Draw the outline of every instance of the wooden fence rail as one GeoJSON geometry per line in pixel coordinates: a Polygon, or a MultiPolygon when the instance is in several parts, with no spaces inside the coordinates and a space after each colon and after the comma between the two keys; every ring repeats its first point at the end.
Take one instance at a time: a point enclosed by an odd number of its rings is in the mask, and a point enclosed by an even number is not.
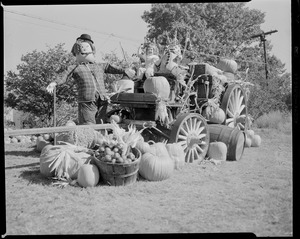
{"type": "Polygon", "coordinates": [[[92,128],[96,130],[107,129],[113,129],[113,126],[110,124],[96,124],[94,125],[87,125],[67,126],[56,127],[44,128],[36,128],[28,129],[12,130],[8,130],[4,132],[4,136],[16,136],[25,135],[38,134],[53,133],[57,133],[70,131],[75,130],[79,128],[92,128]]]}

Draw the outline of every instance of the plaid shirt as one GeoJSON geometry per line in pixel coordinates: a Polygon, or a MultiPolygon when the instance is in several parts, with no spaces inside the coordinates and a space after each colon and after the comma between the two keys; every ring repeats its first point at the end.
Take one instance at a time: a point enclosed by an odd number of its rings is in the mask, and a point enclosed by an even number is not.
{"type": "Polygon", "coordinates": [[[125,71],[122,69],[114,67],[107,63],[86,63],[88,64],[81,63],[83,64],[73,65],[69,66],[67,70],[63,72],[61,77],[56,82],[58,85],[66,82],[69,78],[73,79],[77,86],[78,96],[78,102],[88,102],[95,101],[97,93],[99,93],[101,99],[104,100],[104,96],[106,95],[106,91],[104,83],[104,79],[103,77],[104,73],[115,74],[125,74],[125,71]]]}

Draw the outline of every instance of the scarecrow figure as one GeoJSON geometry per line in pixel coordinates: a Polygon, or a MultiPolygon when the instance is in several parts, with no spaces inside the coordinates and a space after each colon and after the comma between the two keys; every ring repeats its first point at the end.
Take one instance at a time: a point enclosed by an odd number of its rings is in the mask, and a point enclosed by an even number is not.
{"type": "Polygon", "coordinates": [[[86,34],[83,34],[77,38],[76,42],[73,46],[71,52],[76,58],[76,65],[69,66],[59,79],[50,83],[47,87],[47,91],[51,94],[54,90],[55,86],[65,83],[67,80],[72,79],[77,86],[78,96],[78,117],[79,125],[94,124],[104,121],[108,104],[108,98],[104,83],[104,73],[115,74],[122,74],[127,76],[130,78],[134,77],[135,71],[129,68],[125,69],[118,68],[106,63],[95,63],[95,57],[96,49],[90,35],[86,34]]]}

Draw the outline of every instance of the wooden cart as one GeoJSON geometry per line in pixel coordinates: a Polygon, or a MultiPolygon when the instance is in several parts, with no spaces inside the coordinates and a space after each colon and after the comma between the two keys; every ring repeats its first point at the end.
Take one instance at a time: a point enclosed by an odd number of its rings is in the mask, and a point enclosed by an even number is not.
{"type": "MultiPolygon", "coordinates": [[[[155,120],[155,115],[158,99],[154,94],[144,93],[142,88],[143,82],[140,81],[135,83],[134,93],[119,93],[112,96],[110,100],[117,107],[107,113],[107,122],[111,115],[116,114],[120,115],[123,119],[119,125],[125,129],[129,124],[133,124],[138,128],[146,128],[141,133],[147,140],[162,141],[166,140],[169,143],[178,143],[183,147],[186,154],[186,162],[192,162],[195,160],[204,158],[207,152],[210,140],[208,126],[209,122],[201,115],[199,108],[213,96],[211,90],[212,76],[206,74],[202,64],[197,65],[191,65],[189,69],[189,79],[186,81],[193,81],[192,90],[192,94],[185,96],[182,91],[175,96],[181,100],[170,101],[166,101],[169,118],[171,122],[168,126],[163,124],[158,120],[155,120]]],[[[244,89],[238,84],[224,84],[225,90],[221,97],[221,101],[220,107],[226,114],[226,119],[223,124],[233,127],[237,127],[242,130],[246,129],[245,120],[247,114],[246,99],[244,89]]],[[[175,78],[170,75],[164,75],[170,83],[172,90],[174,87],[175,78]]],[[[162,76],[161,74],[154,76],[162,76]]]]}

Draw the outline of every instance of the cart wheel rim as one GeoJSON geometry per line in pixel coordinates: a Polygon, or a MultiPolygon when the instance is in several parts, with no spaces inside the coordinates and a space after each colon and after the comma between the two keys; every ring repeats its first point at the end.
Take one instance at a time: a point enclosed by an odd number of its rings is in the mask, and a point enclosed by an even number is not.
{"type": "Polygon", "coordinates": [[[235,85],[228,87],[223,98],[222,102],[222,106],[221,108],[225,111],[226,117],[226,121],[225,119],[224,124],[232,128],[237,127],[241,130],[245,130],[246,119],[247,115],[247,110],[246,97],[244,92],[240,86],[238,85],[235,85]]]}
{"type": "Polygon", "coordinates": [[[190,114],[185,114],[180,116],[176,121],[172,129],[170,137],[170,141],[178,143],[183,147],[185,154],[185,162],[192,162],[198,159],[203,159],[207,152],[209,143],[209,133],[207,128],[207,124],[205,120],[201,115],[194,113],[190,114]]]}

